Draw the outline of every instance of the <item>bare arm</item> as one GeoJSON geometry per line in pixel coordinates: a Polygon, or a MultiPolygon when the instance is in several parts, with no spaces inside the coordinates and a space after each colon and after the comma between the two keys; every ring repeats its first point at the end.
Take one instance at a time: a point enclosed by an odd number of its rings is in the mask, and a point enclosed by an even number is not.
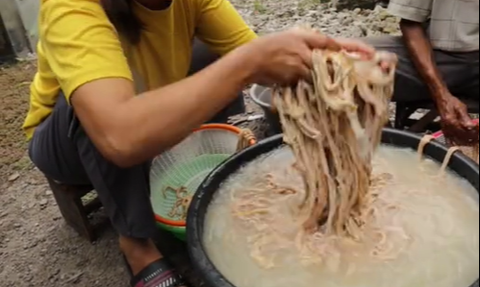
{"type": "Polygon", "coordinates": [[[73,93],[71,101],[76,113],[86,132],[100,152],[108,159],[119,166],[128,167],[150,159],[179,142],[194,129],[213,116],[234,99],[243,87],[253,82],[286,84],[290,84],[310,75],[311,61],[311,49],[320,48],[339,50],[343,47],[350,50],[359,50],[371,54],[371,48],[355,42],[339,44],[334,41],[315,32],[296,29],[270,35],[254,41],[233,51],[215,63],[194,76],[165,87],[135,97],[131,80],[112,78],[92,81],[81,86],[73,93]]]}
{"type": "Polygon", "coordinates": [[[109,79],[99,80],[83,85],[72,96],[72,104],[78,117],[90,138],[104,156],[120,166],[126,167],[138,164],[152,158],[180,141],[189,134],[192,130],[211,118],[236,97],[239,91],[249,82],[256,69],[244,57],[243,50],[239,49],[198,74],[177,83],[135,97],[132,83],[124,79],[109,79]]]}
{"type": "Polygon", "coordinates": [[[417,69],[417,70],[427,86],[435,102],[440,105],[444,100],[444,95],[448,94],[448,88],[443,79],[436,65],[433,55],[433,49],[422,24],[420,23],[406,20],[402,20],[401,24],[401,28],[407,48],[409,51],[413,62],[417,69]]]}
{"type": "Polygon", "coordinates": [[[478,141],[478,127],[473,124],[468,112],[467,106],[454,96],[450,92],[435,62],[433,55],[433,49],[424,29],[421,23],[406,20],[402,20],[401,27],[407,47],[410,53],[412,60],[424,82],[427,86],[440,114],[442,121],[442,127],[445,135],[459,145],[467,144],[468,145],[478,141]]]}

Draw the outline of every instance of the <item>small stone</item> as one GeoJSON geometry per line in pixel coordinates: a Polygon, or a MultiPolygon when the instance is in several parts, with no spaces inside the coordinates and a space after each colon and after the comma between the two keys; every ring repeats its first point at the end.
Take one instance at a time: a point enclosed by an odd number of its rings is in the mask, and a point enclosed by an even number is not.
{"type": "Polygon", "coordinates": [[[39,202],[40,205],[43,206],[47,205],[48,204],[48,200],[46,199],[41,199],[39,202]]]}
{"type": "Polygon", "coordinates": [[[314,19],[318,16],[318,12],[314,10],[310,10],[307,15],[311,17],[313,19],[314,19]]]}
{"type": "Polygon", "coordinates": [[[29,179],[27,183],[29,184],[27,185],[38,185],[38,182],[37,181],[33,179],[29,179]]]}
{"type": "Polygon", "coordinates": [[[394,23],[396,24],[398,23],[398,19],[395,17],[389,17],[385,20],[390,23],[394,23]]]}
{"type": "Polygon", "coordinates": [[[379,14],[379,19],[383,21],[384,20],[385,20],[390,17],[391,17],[391,14],[386,10],[382,10],[379,14]]]}
{"type": "Polygon", "coordinates": [[[53,194],[51,190],[47,190],[45,193],[45,195],[49,196],[53,194]]]}
{"type": "Polygon", "coordinates": [[[12,182],[17,180],[20,176],[20,175],[19,173],[15,173],[11,175],[8,179],[9,182],[12,182]]]}
{"type": "Polygon", "coordinates": [[[389,23],[391,24],[387,24],[383,29],[383,33],[384,32],[388,34],[396,34],[394,33],[398,32],[398,26],[395,24],[389,23]]]}

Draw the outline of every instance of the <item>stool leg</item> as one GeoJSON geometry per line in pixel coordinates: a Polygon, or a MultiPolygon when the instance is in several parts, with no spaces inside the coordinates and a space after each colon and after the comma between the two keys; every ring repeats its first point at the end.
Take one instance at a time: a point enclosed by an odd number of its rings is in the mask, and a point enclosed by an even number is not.
{"type": "Polygon", "coordinates": [[[408,125],[409,118],[411,117],[413,113],[415,113],[417,109],[417,107],[411,107],[406,104],[401,103],[397,103],[395,121],[395,128],[398,129],[404,130],[408,125]]]}
{"type": "Polygon", "coordinates": [[[413,125],[409,128],[409,131],[416,133],[425,132],[430,124],[435,121],[435,120],[439,115],[437,111],[435,110],[431,110],[413,125]]]}
{"type": "Polygon", "coordinates": [[[68,225],[72,227],[79,235],[87,239],[92,242],[96,239],[93,228],[89,222],[87,215],[80,196],[73,190],[67,186],[61,185],[50,179],[47,179],[51,189],[61,213],[68,225]]]}
{"type": "Polygon", "coordinates": [[[396,102],[396,111],[395,115],[394,128],[398,129],[402,129],[404,128],[403,124],[404,118],[406,116],[404,116],[406,108],[404,104],[396,102]]]}

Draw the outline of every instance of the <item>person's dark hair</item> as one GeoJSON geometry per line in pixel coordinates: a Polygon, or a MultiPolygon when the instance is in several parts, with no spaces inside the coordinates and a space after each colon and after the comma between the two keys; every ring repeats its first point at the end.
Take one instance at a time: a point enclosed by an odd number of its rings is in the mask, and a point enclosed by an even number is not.
{"type": "Polygon", "coordinates": [[[133,44],[137,44],[140,40],[141,31],[143,27],[141,20],[135,15],[132,9],[132,0],[101,0],[102,6],[111,22],[115,27],[120,34],[126,38],[129,42],[133,44]]]}

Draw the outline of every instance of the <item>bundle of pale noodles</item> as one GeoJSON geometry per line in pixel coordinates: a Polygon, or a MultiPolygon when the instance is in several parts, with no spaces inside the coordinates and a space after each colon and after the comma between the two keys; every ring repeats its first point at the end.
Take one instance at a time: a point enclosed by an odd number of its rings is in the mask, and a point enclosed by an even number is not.
{"type": "Polygon", "coordinates": [[[274,102],[279,113],[284,131],[284,139],[292,148],[297,160],[297,167],[303,176],[306,186],[306,196],[304,209],[310,214],[304,226],[309,231],[315,231],[325,223],[326,234],[353,235],[358,231],[362,206],[370,187],[371,163],[374,151],[380,142],[382,129],[388,120],[389,104],[393,91],[396,57],[391,54],[378,52],[373,60],[366,61],[345,52],[318,51],[313,54],[314,69],[313,74],[313,86],[305,82],[301,82],[294,88],[290,87],[275,89],[274,102]],[[390,67],[387,72],[381,67],[381,63],[389,63],[390,67]]]}
{"type": "Polygon", "coordinates": [[[381,196],[380,192],[391,178],[388,174],[371,177],[373,154],[380,142],[382,129],[388,119],[389,103],[393,93],[394,77],[397,60],[395,55],[379,52],[370,60],[364,60],[360,56],[347,53],[318,50],[313,53],[313,83],[299,82],[296,87],[277,88],[274,92],[274,104],[279,113],[284,132],[284,140],[292,149],[296,159],[295,169],[299,171],[305,186],[305,191],[280,183],[271,174],[265,178],[259,177],[257,183],[238,194],[234,194],[233,215],[245,228],[253,230],[256,235],[247,238],[252,247],[252,256],[264,267],[273,267],[277,250],[291,248],[293,238],[302,258],[312,262],[318,262],[328,256],[328,264],[337,265],[340,251],[335,248],[335,240],[359,241],[366,236],[371,236],[375,242],[371,254],[383,258],[392,257],[401,242],[394,247],[386,239],[390,231],[382,227],[363,226],[374,216],[393,206],[377,201],[381,196]],[[286,226],[285,217],[280,215],[290,211],[278,209],[282,202],[289,206],[296,203],[297,221],[304,222],[302,231],[293,226],[286,226]]]}

